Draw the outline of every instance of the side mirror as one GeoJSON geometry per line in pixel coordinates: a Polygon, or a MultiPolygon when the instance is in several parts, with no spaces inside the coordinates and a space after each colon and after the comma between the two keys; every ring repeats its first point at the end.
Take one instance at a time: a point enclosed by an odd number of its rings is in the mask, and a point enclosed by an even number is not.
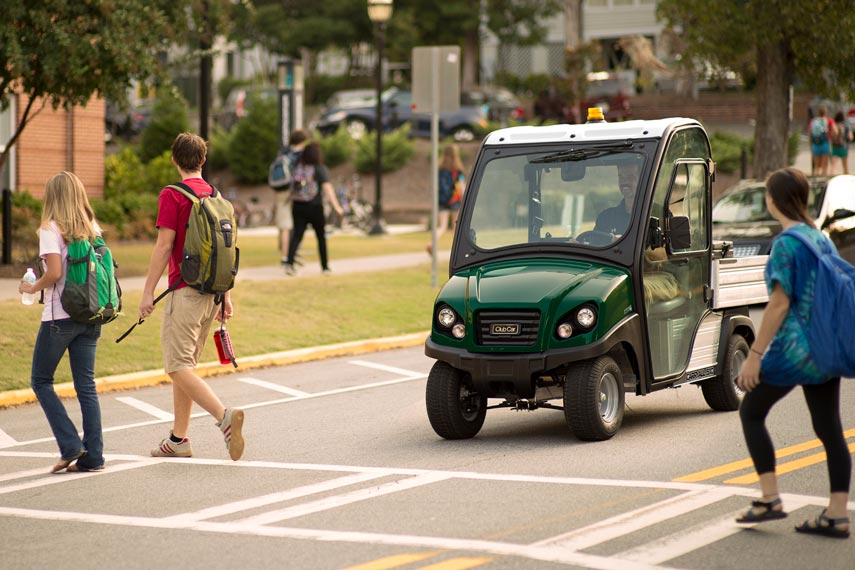
{"type": "Polygon", "coordinates": [[[653,217],[649,221],[647,239],[648,244],[651,249],[656,249],[664,246],[664,238],[663,236],[659,218],[653,217]]]}
{"type": "Polygon", "coordinates": [[[854,211],[842,208],[839,208],[834,211],[832,215],[826,218],[822,225],[822,229],[824,229],[833,223],[833,222],[855,216],[855,212],[854,211]]]}
{"type": "Polygon", "coordinates": [[[578,181],[585,177],[586,169],[585,163],[580,161],[571,161],[562,163],[561,168],[561,177],[562,181],[569,182],[578,181]]]}
{"type": "Polygon", "coordinates": [[[687,216],[673,216],[669,219],[667,237],[670,244],[671,251],[682,250],[688,249],[691,245],[691,238],[689,220],[687,216]]]}

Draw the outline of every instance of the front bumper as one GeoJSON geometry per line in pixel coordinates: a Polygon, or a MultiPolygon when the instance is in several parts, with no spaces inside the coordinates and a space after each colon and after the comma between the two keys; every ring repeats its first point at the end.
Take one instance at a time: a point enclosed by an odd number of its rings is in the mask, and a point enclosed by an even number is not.
{"type": "Polygon", "coordinates": [[[558,349],[535,353],[495,353],[491,352],[479,353],[464,349],[437,344],[429,337],[425,344],[425,354],[430,357],[447,363],[453,367],[469,374],[472,378],[475,390],[490,397],[500,397],[515,396],[523,398],[533,397],[536,389],[535,379],[543,374],[560,368],[571,363],[583,361],[606,354],[620,343],[630,343],[636,356],[642,354],[642,341],[641,318],[634,313],[619,323],[604,337],[588,345],[558,349]]]}

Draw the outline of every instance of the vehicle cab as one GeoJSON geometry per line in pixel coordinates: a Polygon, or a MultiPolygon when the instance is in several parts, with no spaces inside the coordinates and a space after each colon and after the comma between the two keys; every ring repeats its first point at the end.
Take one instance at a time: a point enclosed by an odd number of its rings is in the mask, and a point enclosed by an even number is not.
{"type": "Polygon", "coordinates": [[[699,122],[682,117],[657,120],[507,128],[490,133],[482,143],[465,196],[455,233],[450,263],[450,278],[436,298],[426,354],[437,360],[428,377],[426,402],[429,419],[437,434],[448,439],[472,438],[482,428],[487,408],[533,409],[544,407],[563,410],[570,429],[582,440],[605,440],[617,433],[624,416],[625,391],[639,395],[691,383],[699,384],[708,403],[715,410],[737,410],[740,393],[734,381],[754,339],[754,327],[745,305],[765,301],[762,264],[728,258],[729,244],[711,242],[711,190],[714,168],[707,134],[699,122]]]}

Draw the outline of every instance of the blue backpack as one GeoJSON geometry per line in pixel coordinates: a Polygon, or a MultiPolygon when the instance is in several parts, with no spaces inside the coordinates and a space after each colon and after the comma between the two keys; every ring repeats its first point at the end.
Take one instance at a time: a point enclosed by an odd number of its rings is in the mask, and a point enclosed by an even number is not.
{"type": "Polygon", "coordinates": [[[811,121],[810,128],[810,138],[812,144],[818,145],[828,141],[828,119],[824,117],[816,117],[811,121]]]}
{"type": "Polygon", "coordinates": [[[852,338],[852,325],[855,321],[855,268],[840,257],[834,250],[830,243],[826,243],[823,251],[807,237],[795,231],[786,231],[781,234],[794,237],[804,244],[818,259],[818,263],[814,293],[814,303],[810,310],[810,325],[802,324],[806,331],[811,354],[819,370],[829,377],[855,377],[855,343],[852,338]]]}
{"type": "Polygon", "coordinates": [[[445,169],[440,169],[439,172],[438,184],[439,204],[448,204],[451,200],[454,194],[455,188],[455,180],[452,172],[445,169]]]}

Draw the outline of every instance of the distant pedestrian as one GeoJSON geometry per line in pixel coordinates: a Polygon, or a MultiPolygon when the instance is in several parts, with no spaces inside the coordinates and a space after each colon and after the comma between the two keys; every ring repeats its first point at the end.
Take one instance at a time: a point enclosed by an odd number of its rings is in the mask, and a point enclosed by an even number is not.
{"type": "Polygon", "coordinates": [[[45,292],[45,302],[33,355],[31,385],[47,418],[60,450],[61,458],[52,468],[50,472],[102,470],[104,466],[101,412],[94,377],[96,350],[101,331],[101,324],[85,324],[73,320],[63,308],[61,301],[67,269],[68,244],[73,241],[87,239],[93,242],[100,231],[82,183],[72,172],[62,172],[49,179],[45,188],[45,198],[39,234],[39,257],[46,271],[32,284],[22,281],[18,291],[22,293],[45,292]],[[54,374],[61,359],[67,351],[74,387],[81,410],[83,433],[82,440],[54,389],[54,374]]]}
{"type": "MultiPolygon", "coordinates": [[[[287,262],[290,241],[293,231],[292,197],[291,186],[283,188],[275,191],[274,218],[278,231],[281,262],[284,266],[287,262]]],[[[289,133],[288,146],[280,151],[280,154],[285,154],[289,159],[292,173],[298,160],[308,141],[308,135],[304,130],[298,129],[289,133]]]]}
{"type": "Polygon", "coordinates": [[[324,165],[320,145],[316,142],[311,142],[303,149],[293,172],[292,205],[294,228],[286,262],[286,273],[290,275],[296,274],[294,267],[296,254],[308,226],[312,226],[317,239],[322,273],[330,273],[326,243],[323,199],[326,198],[339,216],[343,216],[344,212],[338,201],[333,187],[329,180],[328,171],[324,165]]]}
{"type": "MultiPolygon", "coordinates": [[[[779,493],[775,467],[775,449],[764,421],[771,408],[797,385],[801,385],[815,431],[826,452],[830,484],[829,506],[813,520],[808,520],[795,528],[797,532],[846,538],[850,535],[847,510],[852,464],[840,417],[840,378],[826,378],[819,372],[811,356],[803,322],[810,321],[810,306],[823,301],[814,297],[818,260],[798,239],[784,234],[774,241],[765,273],[770,296],[759,331],[737,379],[738,386],[747,392],[740,407],[740,416],[748,449],[759,477],[762,497],[738,519],[738,523],[754,523],[787,517],[779,493]]],[[[815,226],[807,209],[809,185],[804,173],[792,167],[772,172],[766,181],[766,205],[769,212],[783,227],[801,233],[821,246],[827,239],[815,226]]]]}
{"type": "MultiPolygon", "coordinates": [[[[224,294],[223,307],[216,305],[214,294],[205,294],[186,286],[181,277],[181,264],[188,222],[192,206],[191,201],[177,190],[167,187],[160,192],[156,224],[158,232],[140,303],[139,318],[144,319],[154,311],[154,291],[164,271],[168,266],[168,284],[180,283],[166,298],[161,333],[164,367],[172,382],[174,410],[173,430],[150,454],[156,457],[191,457],[192,449],[188,435],[192,406],[194,402],[204,409],[216,419],[232,460],[239,460],[244,450],[243,434],[244,411],[237,408],[226,408],[207,383],[195,373],[195,369],[214,320],[228,319],[234,315],[229,291],[224,294]]],[[[201,137],[190,133],[182,133],[177,136],[172,146],[172,160],[185,184],[200,197],[210,196],[213,188],[202,179],[201,169],[206,159],[207,145],[201,137]]]]}
{"type": "MultiPolygon", "coordinates": [[[[465,187],[465,177],[458,144],[452,143],[444,147],[438,168],[438,213],[435,237],[437,242],[448,228],[450,222],[452,228],[456,227],[465,187]]],[[[427,249],[428,253],[432,253],[432,245],[428,244],[427,249]]]]}
{"type": "Polygon", "coordinates": [[[829,117],[826,105],[820,104],[817,111],[817,116],[810,120],[808,130],[811,146],[812,164],[813,174],[819,176],[830,174],[831,141],[836,131],[836,127],[834,121],[829,117]]]}
{"type": "Polygon", "coordinates": [[[834,117],[835,127],[835,133],[831,141],[831,159],[832,163],[830,169],[831,173],[835,170],[834,163],[840,161],[843,174],[848,174],[848,150],[849,144],[853,139],[853,133],[846,123],[844,114],[841,112],[837,112],[834,117]]]}

